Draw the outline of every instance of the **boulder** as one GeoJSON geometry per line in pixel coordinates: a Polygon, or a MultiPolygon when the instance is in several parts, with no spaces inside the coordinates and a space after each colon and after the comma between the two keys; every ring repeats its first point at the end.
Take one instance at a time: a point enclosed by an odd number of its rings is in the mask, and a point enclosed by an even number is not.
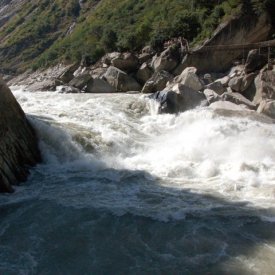
{"type": "Polygon", "coordinates": [[[152,63],[151,65],[155,72],[158,72],[164,70],[168,72],[172,72],[177,66],[179,62],[180,56],[180,52],[178,48],[176,47],[170,46],[159,55],[160,56],[155,55],[152,61],[152,63]]]}
{"type": "Polygon", "coordinates": [[[91,93],[111,93],[115,92],[115,88],[109,84],[109,83],[104,80],[99,78],[96,78],[91,81],[90,80],[85,90],[86,92],[91,93]]]}
{"type": "Polygon", "coordinates": [[[210,89],[205,89],[203,92],[209,104],[210,104],[217,101],[221,100],[221,98],[219,94],[218,94],[214,91],[210,89]]]}
{"type": "Polygon", "coordinates": [[[122,55],[121,54],[120,52],[111,52],[113,53],[108,53],[102,57],[101,62],[102,60],[102,63],[107,65],[110,66],[111,64],[112,59],[118,58],[122,55]]]}
{"type": "Polygon", "coordinates": [[[274,119],[275,119],[275,100],[263,100],[260,104],[257,110],[258,113],[262,113],[274,119]]]}
{"type": "Polygon", "coordinates": [[[155,101],[159,104],[158,111],[158,113],[167,113],[174,114],[179,112],[180,111],[181,99],[180,95],[172,91],[171,91],[161,90],[163,91],[159,91],[149,96],[149,98],[155,101]]]}
{"type": "Polygon", "coordinates": [[[210,108],[216,110],[221,110],[238,111],[242,111],[247,110],[246,106],[242,105],[238,105],[229,101],[218,101],[209,105],[210,108]]]}
{"type": "Polygon", "coordinates": [[[55,91],[57,86],[62,85],[62,82],[56,79],[47,79],[37,82],[35,82],[32,84],[26,87],[27,90],[32,92],[41,91],[55,91]]]}
{"type": "Polygon", "coordinates": [[[144,64],[142,63],[149,61],[152,57],[152,55],[148,53],[143,53],[139,55],[138,58],[140,64],[144,64]]]}
{"type": "Polygon", "coordinates": [[[143,63],[139,69],[136,75],[136,79],[141,83],[143,84],[152,76],[153,72],[147,63],[143,63]]]}
{"type": "Polygon", "coordinates": [[[235,104],[240,105],[244,105],[248,107],[250,109],[254,110],[256,109],[256,105],[254,104],[249,100],[242,95],[242,94],[234,92],[229,91],[229,92],[224,93],[222,96],[222,100],[225,101],[229,101],[235,104]]]}
{"type": "Polygon", "coordinates": [[[188,87],[181,84],[177,84],[172,87],[167,88],[161,91],[155,93],[148,98],[150,98],[157,101],[159,104],[159,113],[174,113],[183,112],[195,108],[199,106],[204,106],[208,105],[205,95],[202,93],[195,91],[188,87]]]}
{"type": "Polygon", "coordinates": [[[191,88],[190,87],[179,83],[174,85],[171,90],[176,93],[180,95],[181,99],[180,111],[183,111],[181,112],[195,108],[199,106],[207,106],[208,104],[207,99],[204,93],[197,91],[191,88]]]}
{"type": "Polygon", "coordinates": [[[89,73],[85,73],[80,75],[79,75],[73,79],[69,82],[69,85],[78,89],[83,90],[87,87],[89,83],[93,81],[93,80],[90,74],[89,73]]]}
{"type": "Polygon", "coordinates": [[[78,77],[79,76],[87,73],[88,68],[87,67],[79,66],[73,74],[74,77],[78,77]]]}
{"type": "Polygon", "coordinates": [[[249,87],[252,83],[256,76],[256,74],[255,73],[252,73],[243,75],[239,76],[236,76],[231,79],[230,80],[228,84],[228,85],[233,91],[241,93],[248,89],[249,87]]]}
{"type": "Polygon", "coordinates": [[[69,83],[74,77],[74,72],[77,70],[78,66],[77,64],[73,64],[68,66],[67,66],[58,77],[58,79],[64,83],[69,83]]]}
{"type": "Polygon", "coordinates": [[[165,71],[161,71],[159,72],[155,72],[150,79],[146,81],[145,85],[143,86],[142,93],[152,93],[163,90],[165,88],[168,81],[172,81],[173,77],[174,76],[165,71]]]}
{"type": "Polygon", "coordinates": [[[40,155],[38,147],[38,142],[34,131],[27,119],[23,111],[13,95],[1,78],[0,79],[0,108],[1,112],[0,121],[0,192],[12,192],[13,190],[12,185],[15,185],[22,181],[26,180],[28,173],[29,167],[33,166],[40,161],[40,155]]]}
{"type": "Polygon", "coordinates": [[[149,45],[145,46],[142,50],[142,54],[147,54],[154,55],[155,54],[155,50],[150,46],[149,45]]]}
{"type": "Polygon", "coordinates": [[[119,69],[128,73],[132,72],[137,71],[137,70],[139,66],[139,61],[137,57],[134,54],[130,53],[124,53],[119,56],[111,60],[111,65],[119,69]]]}
{"type": "Polygon", "coordinates": [[[104,75],[104,77],[109,84],[113,87],[114,87],[116,91],[120,92],[135,91],[140,91],[141,89],[141,87],[139,83],[133,78],[126,73],[115,67],[111,66],[110,66],[104,75]]]}
{"type": "Polygon", "coordinates": [[[253,103],[257,105],[261,103],[262,100],[271,99],[275,100],[275,71],[273,70],[266,70],[266,68],[265,67],[255,79],[254,84],[255,82],[255,94],[253,99],[253,103]]]}
{"type": "Polygon", "coordinates": [[[250,73],[260,69],[267,63],[267,56],[262,54],[260,54],[259,50],[255,49],[253,50],[251,50],[248,54],[247,59],[245,64],[245,68],[244,68],[246,73],[250,73]]]}
{"type": "Polygon", "coordinates": [[[213,91],[219,95],[221,95],[225,92],[227,91],[226,87],[224,87],[220,81],[216,81],[214,82],[213,82],[205,86],[206,89],[209,89],[213,91]]]}
{"type": "Polygon", "coordinates": [[[79,93],[82,91],[74,87],[69,86],[65,86],[61,85],[63,86],[58,86],[56,87],[56,91],[59,93],[79,93]]]}
{"type": "Polygon", "coordinates": [[[179,76],[175,77],[173,82],[182,84],[196,91],[202,90],[203,86],[203,85],[196,73],[197,69],[194,67],[189,67],[184,70],[183,71],[179,76]]]}
{"type": "Polygon", "coordinates": [[[230,77],[229,76],[225,76],[223,77],[218,79],[214,82],[218,82],[221,83],[223,87],[227,87],[230,80],[230,77]]]}

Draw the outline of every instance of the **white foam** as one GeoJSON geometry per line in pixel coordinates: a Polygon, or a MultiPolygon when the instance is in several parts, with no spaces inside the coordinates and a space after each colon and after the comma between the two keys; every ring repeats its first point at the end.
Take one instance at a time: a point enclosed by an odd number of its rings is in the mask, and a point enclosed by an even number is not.
{"type": "Polygon", "coordinates": [[[274,203],[275,195],[275,132],[274,125],[255,121],[250,118],[242,117],[217,116],[212,109],[198,109],[177,115],[157,115],[152,109],[152,103],[140,95],[122,95],[118,94],[106,95],[79,94],[75,95],[51,93],[29,93],[18,89],[13,91],[25,111],[30,114],[44,117],[39,119],[33,117],[33,122],[38,132],[44,157],[48,164],[55,163],[72,163],[82,165],[86,162],[88,167],[95,165],[99,159],[106,167],[118,169],[139,170],[145,171],[153,176],[161,178],[173,188],[191,188],[200,192],[219,192],[222,196],[235,197],[257,203],[274,203]]]}

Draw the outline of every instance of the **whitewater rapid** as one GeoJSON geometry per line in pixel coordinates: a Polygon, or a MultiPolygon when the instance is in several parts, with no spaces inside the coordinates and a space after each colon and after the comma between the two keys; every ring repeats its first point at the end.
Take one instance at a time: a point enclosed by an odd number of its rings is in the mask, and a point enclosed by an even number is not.
{"type": "MultiPolygon", "coordinates": [[[[16,188],[14,196],[3,196],[0,202],[0,207],[10,207],[28,202],[47,201],[57,212],[64,208],[64,221],[73,219],[67,211],[70,207],[76,216],[79,211],[104,212],[113,223],[109,225],[112,230],[122,230],[121,224],[127,223],[128,215],[132,217],[128,222],[130,232],[136,232],[132,237],[133,250],[140,249],[141,256],[133,256],[127,238],[125,246],[119,253],[131,256],[135,264],[130,261],[133,274],[161,274],[194,274],[199,266],[203,266],[205,272],[219,272],[231,274],[268,274],[275,269],[272,259],[275,255],[275,238],[257,231],[264,226],[271,231],[275,217],[275,126],[267,120],[245,115],[220,115],[208,108],[202,108],[175,115],[157,115],[155,105],[144,96],[121,94],[62,94],[50,92],[42,92],[30,93],[18,87],[13,88],[13,92],[37,132],[44,162],[33,168],[29,181],[16,188]],[[154,244],[146,244],[148,251],[144,252],[139,245],[139,237],[145,242],[147,232],[139,232],[138,219],[149,219],[144,222],[144,230],[153,230],[156,235],[154,244]],[[159,260],[151,260],[152,265],[142,257],[150,252],[159,260]],[[162,240],[167,246],[160,252],[155,246],[162,240]],[[177,240],[170,242],[173,235],[177,236],[177,240]],[[174,267],[183,267],[176,271],[174,267]],[[199,219],[195,223],[192,219],[199,219]]],[[[27,226],[29,231],[25,237],[30,240],[33,233],[37,241],[28,254],[27,267],[17,262],[24,274],[51,274],[40,268],[44,259],[32,252],[37,245],[42,251],[44,238],[27,226]]],[[[0,232],[0,237],[7,234],[15,217],[23,218],[28,209],[20,209],[11,220],[7,217],[0,232]]],[[[96,274],[103,274],[103,261],[100,257],[95,264],[87,264],[86,272],[92,271],[96,274]]],[[[2,251],[9,264],[13,261],[5,250],[17,245],[11,241],[2,251]]],[[[130,269],[118,265],[115,274],[130,273],[130,269]]],[[[8,264],[0,265],[0,270],[9,271],[12,275],[13,268],[7,269],[8,264]]],[[[91,228],[80,220],[78,233],[84,228],[91,228]]],[[[84,257],[97,257],[99,251],[89,252],[84,257]]],[[[49,222],[55,219],[54,211],[49,210],[49,222]]],[[[61,275],[65,273],[67,266],[60,264],[61,275]]],[[[77,269],[69,270],[69,274],[79,274],[77,269]]],[[[97,226],[105,232],[96,221],[89,226],[97,226]]],[[[106,269],[105,274],[112,274],[110,269],[106,269]]],[[[63,218],[59,213],[60,225],[63,218]]],[[[35,212],[34,217],[40,216],[35,212]]]]}

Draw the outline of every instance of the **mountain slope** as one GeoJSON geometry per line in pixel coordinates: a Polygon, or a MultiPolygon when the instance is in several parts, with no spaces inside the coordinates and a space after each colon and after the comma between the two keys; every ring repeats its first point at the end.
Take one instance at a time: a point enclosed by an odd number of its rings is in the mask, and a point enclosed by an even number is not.
{"type": "Polygon", "coordinates": [[[93,63],[106,52],[116,50],[138,50],[148,43],[155,45],[170,37],[177,36],[184,36],[190,41],[199,41],[209,36],[220,22],[242,12],[245,6],[260,12],[273,2],[269,0],[262,1],[256,0],[215,0],[211,1],[201,0],[138,0],[84,0],[80,1],[76,0],[36,0],[32,1],[16,0],[1,0],[0,5],[0,23],[1,21],[1,7],[8,7],[17,2],[18,11],[15,15],[11,16],[0,24],[0,69],[15,71],[21,71],[31,67],[35,69],[41,67],[45,67],[61,61],[76,62],[86,55],[93,63]]]}

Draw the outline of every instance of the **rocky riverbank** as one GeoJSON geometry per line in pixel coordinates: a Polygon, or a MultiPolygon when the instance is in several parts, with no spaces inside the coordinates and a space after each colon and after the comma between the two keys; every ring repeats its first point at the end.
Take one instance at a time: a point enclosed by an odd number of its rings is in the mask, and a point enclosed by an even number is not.
{"type": "Polygon", "coordinates": [[[12,192],[13,190],[12,185],[15,185],[22,181],[26,180],[28,173],[30,167],[35,165],[40,159],[40,155],[38,147],[38,141],[34,131],[27,119],[23,111],[13,95],[2,79],[0,77],[0,111],[1,109],[0,123],[0,192],[12,192]]]}
{"type": "Polygon", "coordinates": [[[246,49],[225,49],[221,51],[212,46],[247,44],[271,39],[272,25],[270,16],[264,13],[254,20],[250,18],[236,17],[220,25],[214,33],[211,39],[206,40],[201,46],[190,51],[187,45],[182,45],[181,40],[174,39],[163,44],[158,49],[147,46],[140,52],[114,52],[106,54],[102,59],[95,64],[90,64],[89,59],[83,58],[80,64],[63,64],[44,70],[33,72],[28,71],[16,77],[8,77],[9,85],[23,85],[27,91],[57,91],[63,93],[112,93],[117,92],[140,93],[156,93],[151,97],[160,102],[159,111],[172,113],[181,112],[200,105],[207,106],[217,101],[222,103],[215,103],[215,107],[219,104],[225,106],[225,102],[230,102],[245,108],[263,113],[274,118],[275,81],[274,60],[267,48],[250,50],[246,49]]]}

